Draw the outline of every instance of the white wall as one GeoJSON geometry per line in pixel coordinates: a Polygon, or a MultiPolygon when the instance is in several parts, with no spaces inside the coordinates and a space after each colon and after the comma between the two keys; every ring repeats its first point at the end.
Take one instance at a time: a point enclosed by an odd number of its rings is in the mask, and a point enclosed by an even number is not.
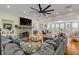
{"type": "MultiPolygon", "coordinates": [[[[0,11],[0,27],[3,31],[4,30],[3,27],[3,20],[6,20],[11,21],[11,22],[13,26],[12,30],[14,30],[14,32],[15,30],[14,35],[16,35],[16,32],[15,25],[18,25],[19,23],[18,19],[19,21],[19,17],[13,14],[12,14],[5,12],[0,11]]],[[[5,31],[7,31],[6,29],[5,31]]]]}
{"type": "Polygon", "coordinates": [[[3,32],[3,29],[6,33],[7,30],[4,30],[3,27],[3,20],[6,20],[11,21],[11,22],[13,26],[12,30],[14,30],[15,31],[13,35],[15,35],[16,37],[17,33],[17,32],[15,28],[15,25],[19,25],[19,17],[23,17],[33,20],[32,23],[37,23],[37,20],[38,18],[30,16],[20,15],[15,14],[7,12],[0,11],[0,27],[2,30],[3,32]]]}
{"type": "MultiPolygon", "coordinates": [[[[1,11],[0,12],[0,27],[2,30],[3,32],[3,29],[6,33],[7,30],[4,30],[3,27],[3,20],[6,20],[11,21],[11,22],[13,26],[12,30],[16,31],[14,33],[15,37],[17,34],[17,32],[15,28],[15,25],[19,25],[19,17],[22,16],[20,17],[24,17],[34,20],[36,19],[32,17],[30,17],[26,16],[28,17],[21,15],[17,15],[5,12],[1,11]]],[[[34,22],[34,21],[33,20],[33,22],[34,22]]]]}

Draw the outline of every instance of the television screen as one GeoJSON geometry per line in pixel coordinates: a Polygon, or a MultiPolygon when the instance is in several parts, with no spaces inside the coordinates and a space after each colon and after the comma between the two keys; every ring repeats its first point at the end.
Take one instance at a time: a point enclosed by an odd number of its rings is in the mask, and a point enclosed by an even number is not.
{"type": "Polygon", "coordinates": [[[26,25],[31,26],[32,24],[32,20],[30,19],[20,17],[20,25],[26,25]]]}

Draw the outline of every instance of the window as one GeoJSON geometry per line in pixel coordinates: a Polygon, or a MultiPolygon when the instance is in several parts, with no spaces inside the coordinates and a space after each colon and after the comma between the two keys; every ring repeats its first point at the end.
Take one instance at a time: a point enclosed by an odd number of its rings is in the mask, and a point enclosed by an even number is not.
{"type": "Polygon", "coordinates": [[[72,23],[72,25],[73,31],[79,30],[78,29],[78,23],[72,23]]]}
{"type": "Polygon", "coordinates": [[[60,26],[60,31],[64,31],[65,26],[64,23],[61,23],[60,26]]]}
{"type": "Polygon", "coordinates": [[[53,30],[55,26],[53,25],[55,24],[52,24],[52,28],[53,30]]]}
{"type": "Polygon", "coordinates": [[[59,28],[59,24],[56,24],[56,28],[59,28]]]}
{"type": "Polygon", "coordinates": [[[59,24],[56,24],[55,26],[55,30],[58,31],[59,31],[59,24]]]}
{"type": "Polygon", "coordinates": [[[71,31],[71,23],[66,23],[66,31],[71,31]]]}
{"type": "Polygon", "coordinates": [[[52,31],[54,31],[55,27],[54,23],[53,25],[52,23],[52,31]]]}
{"type": "Polygon", "coordinates": [[[65,25],[64,27],[64,23],[61,23],[60,25],[60,29],[64,29],[65,25]]]}
{"type": "Polygon", "coordinates": [[[50,23],[48,23],[47,26],[48,30],[50,27],[50,23]]]}

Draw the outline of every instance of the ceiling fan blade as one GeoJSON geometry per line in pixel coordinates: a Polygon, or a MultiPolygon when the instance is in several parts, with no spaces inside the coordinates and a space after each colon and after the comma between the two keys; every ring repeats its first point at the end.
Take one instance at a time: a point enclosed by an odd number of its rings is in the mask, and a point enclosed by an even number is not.
{"type": "Polygon", "coordinates": [[[44,11],[50,7],[52,6],[50,5],[49,5],[42,11],[44,11]]]}
{"type": "Polygon", "coordinates": [[[52,14],[50,13],[44,13],[47,14],[52,14]]]}
{"type": "Polygon", "coordinates": [[[42,10],[41,5],[39,4],[38,5],[41,12],[42,10]]]}
{"type": "Polygon", "coordinates": [[[71,8],[73,6],[70,5],[66,7],[64,8],[71,8]]]}
{"type": "Polygon", "coordinates": [[[47,10],[43,12],[50,12],[55,10],[53,9],[51,10],[47,10]]]}
{"type": "Polygon", "coordinates": [[[43,12],[42,14],[45,16],[46,16],[43,12]]]}
{"type": "Polygon", "coordinates": [[[36,9],[31,7],[31,9],[35,10],[39,12],[40,11],[36,9]]]}

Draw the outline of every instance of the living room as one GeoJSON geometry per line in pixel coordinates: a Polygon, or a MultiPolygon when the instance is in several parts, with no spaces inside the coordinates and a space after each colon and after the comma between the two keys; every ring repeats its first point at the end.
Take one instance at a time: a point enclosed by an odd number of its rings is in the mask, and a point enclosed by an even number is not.
{"type": "Polygon", "coordinates": [[[79,54],[79,50],[77,46],[79,46],[79,10],[78,5],[79,7],[78,3],[77,5],[71,4],[62,4],[64,5],[60,4],[17,4],[19,5],[15,4],[1,4],[0,7],[0,21],[1,37],[1,54],[4,55],[73,55],[77,54],[77,55],[79,54]],[[73,45],[74,44],[76,45],[76,47],[73,45]],[[70,46],[72,45],[75,47],[70,46]]]}

